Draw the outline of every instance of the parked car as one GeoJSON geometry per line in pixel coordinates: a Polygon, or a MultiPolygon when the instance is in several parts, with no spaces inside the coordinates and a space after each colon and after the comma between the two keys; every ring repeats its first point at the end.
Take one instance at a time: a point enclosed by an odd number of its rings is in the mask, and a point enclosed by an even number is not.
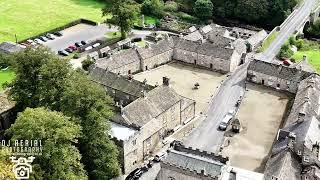
{"type": "Polygon", "coordinates": [[[35,43],[34,42],[34,41],[30,39],[29,39],[25,42],[29,44],[35,43]]]}
{"type": "Polygon", "coordinates": [[[74,51],[72,49],[68,48],[66,48],[65,51],[69,52],[67,53],[72,53],[74,51]]]}
{"type": "Polygon", "coordinates": [[[129,174],[125,179],[126,180],[135,180],[140,178],[143,173],[142,169],[141,168],[137,168],[129,174]]]}
{"type": "Polygon", "coordinates": [[[153,160],[153,161],[158,162],[159,162],[163,159],[164,159],[167,154],[167,152],[160,152],[156,154],[153,160]]]}
{"type": "Polygon", "coordinates": [[[95,43],[95,44],[91,46],[94,48],[95,48],[101,45],[100,43],[95,43]]]}
{"type": "Polygon", "coordinates": [[[87,51],[92,49],[94,47],[91,46],[86,47],[84,50],[87,51]]]}
{"type": "Polygon", "coordinates": [[[76,48],[77,46],[78,48],[83,46],[80,42],[76,42],[75,44],[76,48]]]}
{"type": "Polygon", "coordinates": [[[230,110],[225,116],[221,122],[220,121],[219,128],[220,130],[225,131],[227,128],[230,122],[233,117],[234,113],[234,110],[230,110]]]}
{"type": "Polygon", "coordinates": [[[53,33],[53,34],[59,37],[63,36],[63,33],[60,31],[56,32],[53,33]]]}
{"type": "Polygon", "coordinates": [[[58,50],[58,54],[64,56],[68,56],[70,54],[68,52],[64,50],[60,50],[59,52],[58,50]]]}
{"type": "Polygon", "coordinates": [[[284,65],[289,66],[293,64],[293,62],[292,62],[288,59],[284,60],[283,63],[284,65]]]}
{"type": "Polygon", "coordinates": [[[51,40],[54,40],[55,38],[55,36],[53,34],[49,33],[45,35],[47,36],[46,37],[51,40]]]}
{"type": "Polygon", "coordinates": [[[38,38],[44,42],[47,42],[49,40],[44,36],[41,36],[38,38]]]}
{"type": "Polygon", "coordinates": [[[33,41],[38,44],[42,44],[45,43],[41,40],[37,38],[38,39],[36,39],[33,41]]]}
{"type": "Polygon", "coordinates": [[[77,49],[77,47],[73,45],[71,45],[67,48],[74,50],[72,51],[76,51],[77,49]]]}
{"type": "Polygon", "coordinates": [[[83,45],[85,45],[89,42],[85,41],[81,41],[82,46],[83,45]]]}

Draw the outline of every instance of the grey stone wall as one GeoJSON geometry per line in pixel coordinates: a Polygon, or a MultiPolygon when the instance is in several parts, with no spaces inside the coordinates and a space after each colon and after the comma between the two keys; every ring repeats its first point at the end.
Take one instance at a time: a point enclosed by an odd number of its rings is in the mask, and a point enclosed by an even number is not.
{"type": "Polygon", "coordinates": [[[254,72],[250,70],[248,72],[248,80],[254,83],[259,84],[261,84],[270,87],[280,90],[287,91],[292,93],[296,93],[298,86],[299,82],[293,81],[291,81],[268,75],[257,72],[254,72]]]}
{"type": "Polygon", "coordinates": [[[138,61],[125,65],[121,66],[123,67],[113,69],[109,71],[116,73],[120,73],[122,75],[128,75],[130,70],[131,73],[133,73],[137,72],[141,70],[140,67],[140,61],[138,61]]]}
{"type": "Polygon", "coordinates": [[[193,119],[195,116],[195,103],[193,103],[187,107],[186,108],[181,110],[181,122],[183,123],[188,120],[193,119]]]}
{"type": "Polygon", "coordinates": [[[187,63],[194,64],[195,59],[197,62],[198,57],[197,53],[183,50],[179,49],[175,48],[177,49],[174,49],[173,54],[173,59],[179,61],[185,62],[187,63]]]}
{"type": "Polygon", "coordinates": [[[143,62],[141,69],[145,70],[155,68],[155,67],[160,65],[163,64],[170,62],[172,60],[173,50],[168,50],[170,51],[167,51],[161,54],[154,56],[153,57],[142,60],[143,62]]]}

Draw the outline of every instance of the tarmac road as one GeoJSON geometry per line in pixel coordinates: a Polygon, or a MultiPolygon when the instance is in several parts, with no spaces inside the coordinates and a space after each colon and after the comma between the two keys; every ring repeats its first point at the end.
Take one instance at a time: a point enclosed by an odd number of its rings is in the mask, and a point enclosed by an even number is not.
{"type": "Polygon", "coordinates": [[[219,90],[219,91],[213,99],[209,108],[206,119],[196,128],[191,133],[183,142],[187,146],[191,146],[191,147],[212,152],[217,152],[223,142],[224,136],[224,131],[219,131],[218,126],[221,121],[230,109],[235,109],[235,104],[245,92],[245,80],[249,63],[246,63],[238,67],[238,68],[222,85],[219,90]]]}

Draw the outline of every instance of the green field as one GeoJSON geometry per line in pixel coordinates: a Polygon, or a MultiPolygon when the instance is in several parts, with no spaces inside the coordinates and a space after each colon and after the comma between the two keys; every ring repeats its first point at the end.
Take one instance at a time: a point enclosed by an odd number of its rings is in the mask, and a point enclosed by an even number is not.
{"type": "Polygon", "coordinates": [[[0,70],[0,92],[3,91],[2,85],[6,82],[10,82],[14,79],[15,75],[13,71],[9,69],[5,70],[0,70]]]}
{"type": "Polygon", "coordinates": [[[305,56],[306,54],[309,63],[320,73],[320,51],[318,50],[307,50],[303,51],[299,51],[294,54],[291,58],[292,58],[298,61],[302,60],[304,54],[305,56]]]}
{"type": "Polygon", "coordinates": [[[105,3],[104,1],[94,0],[0,0],[0,42],[7,41],[15,41],[15,34],[17,35],[18,41],[47,31],[64,25],[72,21],[77,19],[82,18],[88,19],[100,22],[103,21],[101,10],[105,3]]]}

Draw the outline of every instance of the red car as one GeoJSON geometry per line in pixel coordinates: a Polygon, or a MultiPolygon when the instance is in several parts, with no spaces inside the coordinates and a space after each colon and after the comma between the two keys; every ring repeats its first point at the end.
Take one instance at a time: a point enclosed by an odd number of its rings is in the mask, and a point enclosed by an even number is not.
{"type": "Polygon", "coordinates": [[[73,51],[77,50],[77,47],[73,45],[71,45],[67,48],[74,50],[73,51]]]}
{"type": "Polygon", "coordinates": [[[289,59],[287,59],[283,61],[283,64],[287,66],[289,66],[293,64],[289,59]]]}

